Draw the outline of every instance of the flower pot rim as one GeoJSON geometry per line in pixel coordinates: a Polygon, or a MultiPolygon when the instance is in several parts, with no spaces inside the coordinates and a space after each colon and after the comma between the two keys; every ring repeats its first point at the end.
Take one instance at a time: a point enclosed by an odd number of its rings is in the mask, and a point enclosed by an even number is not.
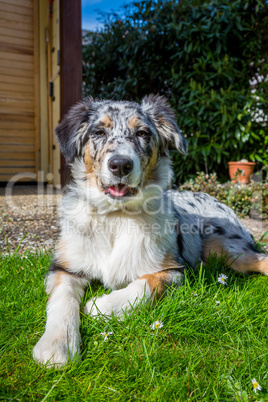
{"type": "Polygon", "coordinates": [[[254,162],[247,162],[235,161],[231,161],[227,163],[229,164],[227,165],[232,165],[230,164],[237,165],[249,165],[253,166],[257,164],[254,162]]]}

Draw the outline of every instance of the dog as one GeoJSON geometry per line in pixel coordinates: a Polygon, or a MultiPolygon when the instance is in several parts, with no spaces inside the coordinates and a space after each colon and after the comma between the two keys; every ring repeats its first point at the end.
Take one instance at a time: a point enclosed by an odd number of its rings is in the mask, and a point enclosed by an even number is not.
{"type": "Polygon", "coordinates": [[[181,154],[187,154],[187,143],[176,123],[175,115],[165,98],[157,95],[149,95],[139,104],[135,102],[87,99],[74,105],[55,130],[61,150],[71,167],[73,180],[69,186],[59,208],[61,231],[53,261],[46,279],[46,291],[49,296],[47,307],[47,318],[45,332],[33,350],[33,357],[40,363],[49,366],[63,366],[70,359],[76,358],[80,351],[79,314],[81,300],[90,281],[98,278],[112,293],[87,301],[84,312],[94,317],[114,315],[120,317],[127,311],[136,307],[141,300],[148,301],[162,298],[166,288],[172,285],[179,286],[183,283],[184,271],[187,267],[197,267],[201,261],[206,262],[210,254],[226,255],[233,269],[241,273],[256,272],[268,275],[268,256],[257,251],[251,236],[230,208],[204,193],[181,192],[170,190],[173,174],[168,148],[173,145],[181,154]]]}

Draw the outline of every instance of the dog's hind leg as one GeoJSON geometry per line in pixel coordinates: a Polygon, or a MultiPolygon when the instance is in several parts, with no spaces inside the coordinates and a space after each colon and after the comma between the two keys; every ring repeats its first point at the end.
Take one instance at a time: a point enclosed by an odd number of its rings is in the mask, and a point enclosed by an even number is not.
{"type": "Polygon", "coordinates": [[[206,262],[210,254],[216,254],[218,256],[227,256],[227,263],[233,270],[243,273],[258,272],[268,276],[268,255],[259,252],[255,248],[253,241],[250,242],[243,238],[240,234],[229,236],[213,234],[213,235],[203,240],[203,258],[206,262]]]}

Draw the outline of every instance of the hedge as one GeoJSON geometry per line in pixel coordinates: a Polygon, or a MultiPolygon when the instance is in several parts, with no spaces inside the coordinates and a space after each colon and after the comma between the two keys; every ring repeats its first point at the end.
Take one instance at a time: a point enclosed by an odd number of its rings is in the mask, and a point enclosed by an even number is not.
{"type": "Polygon", "coordinates": [[[189,142],[189,156],[183,156],[172,150],[177,183],[195,176],[196,171],[217,172],[219,178],[227,178],[227,161],[245,159],[258,162],[260,168],[268,165],[267,149],[268,145],[267,125],[265,120],[268,110],[267,71],[267,32],[264,27],[268,22],[268,3],[264,0],[247,1],[211,0],[200,1],[196,0],[164,1],[137,1],[124,8],[124,15],[110,14],[105,17],[105,25],[101,31],[87,34],[87,43],[83,48],[83,62],[84,94],[100,98],[129,99],[138,101],[147,93],[158,93],[166,96],[177,114],[179,126],[189,142]]]}

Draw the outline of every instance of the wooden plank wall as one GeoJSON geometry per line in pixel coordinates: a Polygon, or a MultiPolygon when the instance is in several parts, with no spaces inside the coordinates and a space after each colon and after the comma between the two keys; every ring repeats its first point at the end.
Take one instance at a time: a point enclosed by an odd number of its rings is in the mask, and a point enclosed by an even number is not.
{"type": "Polygon", "coordinates": [[[38,34],[38,28],[36,23],[38,14],[34,0],[0,0],[0,181],[8,181],[14,174],[23,172],[38,173],[39,137],[38,123],[39,119],[38,101],[39,97],[38,92],[38,50],[36,46],[38,34]]]}

